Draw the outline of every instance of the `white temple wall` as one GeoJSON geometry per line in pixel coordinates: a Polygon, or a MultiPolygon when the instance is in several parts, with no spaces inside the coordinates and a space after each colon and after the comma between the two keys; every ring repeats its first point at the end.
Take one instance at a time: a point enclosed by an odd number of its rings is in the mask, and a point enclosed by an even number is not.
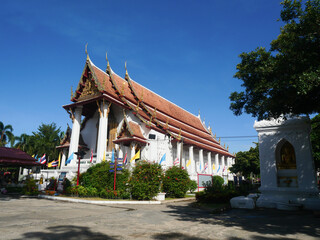
{"type": "Polygon", "coordinates": [[[99,119],[99,114],[97,111],[93,116],[93,117],[89,119],[86,123],[85,127],[81,132],[82,137],[84,141],[87,145],[89,149],[89,150],[84,157],[85,158],[90,158],[91,156],[91,148],[95,154],[96,153],[97,135],[98,129],[97,131],[97,126],[99,119]]]}

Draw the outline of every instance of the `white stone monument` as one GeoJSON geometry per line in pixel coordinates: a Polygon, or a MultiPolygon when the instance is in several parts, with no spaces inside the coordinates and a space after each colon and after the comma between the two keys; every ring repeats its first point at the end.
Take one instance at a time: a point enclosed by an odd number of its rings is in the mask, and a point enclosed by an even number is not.
{"type": "Polygon", "coordinates": [[[261,194],[256,203],[257,207],[275,208],[291,210],[300,207],[307,209],[320,209],[320,202],[319,191],[317,186],[316,175],[309,136],[310,132],[310,119],[307,117],[298,117],[287,119],[282,118],[271,120],[255,121],[254,127],[257,131],[259,136],[260,171],[261,175],[261,186],[259,189],[261,194]]]}

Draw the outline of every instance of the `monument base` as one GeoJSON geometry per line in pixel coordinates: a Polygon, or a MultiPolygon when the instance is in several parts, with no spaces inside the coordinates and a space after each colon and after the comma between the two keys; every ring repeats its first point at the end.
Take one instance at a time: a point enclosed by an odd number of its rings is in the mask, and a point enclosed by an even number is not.
{"type": "Polygon", "coordinates": [[[292,188],[286,188],[264,189],[260,188],[261,194],[256,203],[256,207],[271,208],[275,208],[283,210],[298,210],[299,208],[311,210],[320,210],[320,198],[319,191],[316,189],[305,190],[303,191],[298,189],[292,188]]]}

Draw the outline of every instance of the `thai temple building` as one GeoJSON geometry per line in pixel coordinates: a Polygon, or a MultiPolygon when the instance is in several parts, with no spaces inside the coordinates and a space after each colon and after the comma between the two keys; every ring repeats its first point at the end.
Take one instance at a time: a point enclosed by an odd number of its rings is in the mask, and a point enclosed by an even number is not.
{"type": "Polygon", "coordinates": [[[197,180],[197,174],[219,175],[227,179],[233,180],[233,176],[228,169],[234,162],[235,156],[229,152],[227,147],[221,145],[219,140],[213,135],[210,127],[206,127],[200,117],[192,114],[153,92],[130,78],[127,69],[123,78],[113,72],[107,58],[107,67],[105,71],[95,66],[87,54],[86,62],[79,82],[75,92],[71,91],[71,103],[63,106],[72,120],[72,129],[68,127],[67,133],[61,143],[57,148],[61,149],[62,154],[61,163],[61,169],[55,170],[57,174],[64,172],[69,178],[76,175],[78,168],[77,154],[71,154],[81,150],[85,153],[80,162],[80,171],[83,172],[93,164],[99,163],[105,160],[110,162],[113,151],[117,158],[122,159],[126,156],[128,160],[127,167],[132,168],[137,161],[144,160],[159,163],[162,158],[161,166],[165,169],[175,165],[179,165],[186,168],[191,178],[197,180]],[[129,161],[139,152],[139,158],[129,161]],[[66,160],[71,157],[70,163],[66,164],[66,160]]]}

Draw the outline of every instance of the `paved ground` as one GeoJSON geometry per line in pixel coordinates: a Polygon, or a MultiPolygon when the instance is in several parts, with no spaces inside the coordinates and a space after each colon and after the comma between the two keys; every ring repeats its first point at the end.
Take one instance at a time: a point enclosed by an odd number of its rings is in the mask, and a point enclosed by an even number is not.
{"type": "Polygon", "coordinates": [[[160,205],[120,205],[100,206],[88,204],[60,202],[51,200],[22,198],[16,199],[0,197],[0,239],[73,239],[77,240],[88,239],[170,239],[184,239],[188,240],[221,239],[235,240],[242,239],[256,239],[260,240],[273,239],[320,239],[320,219],[311,212],[288,212],[273,210],[230,210],[221,214],[212,214],[204,210],[192,208],[188,202],[179,202],[160,205]]]}

